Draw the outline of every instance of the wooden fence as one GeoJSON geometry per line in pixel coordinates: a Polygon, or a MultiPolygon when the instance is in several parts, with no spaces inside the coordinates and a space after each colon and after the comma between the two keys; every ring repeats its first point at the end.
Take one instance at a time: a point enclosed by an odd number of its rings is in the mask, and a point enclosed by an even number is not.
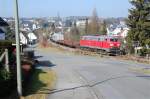
{"type": "Polygon", "coordinates": [[[9,73],[9,60],[8,53],[8,49],[5,49],[5,50],[0,57],[0,62],[4,61],[2,60],[5,59],[5,68],[9,73]]]}

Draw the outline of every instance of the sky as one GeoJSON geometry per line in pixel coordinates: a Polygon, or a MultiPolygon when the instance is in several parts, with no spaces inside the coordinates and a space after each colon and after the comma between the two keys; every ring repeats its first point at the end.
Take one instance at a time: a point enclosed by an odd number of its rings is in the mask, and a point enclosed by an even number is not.
{"type": "MultiPolygon", "coordinates": [[[[19,16],[22,17],[46,17],[57,16],[58,14],[58,12],[61,17],[70,16],[91,16],[92,14],[93,9],[96,8],[99,17],[105,17],[103,18],[110,17],[127,17],[128,15],[128,9],[132,7],[131,6],[129,2],[129,0],[18,0],[19,4],[19,16]]],[[[0,0],[0,16],[3,17],[13,17],[14,13],[14,0],[0,0]]]]}

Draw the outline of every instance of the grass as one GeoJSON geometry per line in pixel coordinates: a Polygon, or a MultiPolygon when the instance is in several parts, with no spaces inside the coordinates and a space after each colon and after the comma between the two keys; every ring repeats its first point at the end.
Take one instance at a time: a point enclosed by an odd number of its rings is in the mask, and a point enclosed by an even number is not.
{"type": "Polygon", "coordinates": [[[144,74],[150,74],[150,70],[147,70],[145,69],[143,70],[144,74]]]}
{"type": "Polygon", "coordinates": [[[31,82],[28,87],[27,87],[25,91],[25,95],[24,99],[46,99],[47,94],[51,91],[49,90],[52,90],[55,84],[56,79],[56,75],[54,71],[50,70],[42,71],[44,70],[37,69],[33,75],[32,80],[31,78],[31,82]]]}
{"type": "Polygon", "coordinates": [[[131,71],[133,71],[141,73],[148,75],[150,74],[150,69],[138,68],[130,68],[131,71]]]}

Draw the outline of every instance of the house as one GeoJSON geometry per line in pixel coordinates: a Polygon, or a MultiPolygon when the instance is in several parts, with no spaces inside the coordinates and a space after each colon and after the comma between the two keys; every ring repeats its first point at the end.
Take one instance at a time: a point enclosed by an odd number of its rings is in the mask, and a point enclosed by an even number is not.
{"type": "Polygon", "coordinates": [[[38,29],[37,25],[35,24],[32,25],[32,30],[38,29]]]}
{"type": "Polygon", "coordinates": [[[0,40],[5,40],[5,33],[1,28],[0,31],[0,40]]]}
{"type": "Polygon", "coordinates": [[[22,31],[18,34],[20,34],[20,43],[21,43],[25,45],[29,44],[29,39],[26,32],[22,31]]]}
{"type": "Polygon", "coordinates": [[[85,25],[90,23],[90,20],[88,19],[80,19],[76,21],[76,23],[77,27],[84,28],[86,27],[87,26],[85,25]]]}
{"type": "Polygon", "coordinates": [[[63,27],[71,27],[72,25],[72,20],[64,20],[63,23],[63,27]]]}
{"type": "Polygon", "coordinates": [[[77,28],[78,27],[85,27],[86,25],[86,20],[80,20],[76,21],[77,28]]]}
{"type": "Polygon", "coordinates": [[[125,26],[121,26],[119,25],[114,28],[114,27],[107,28],[107,31],[108,35],[114,36],[118,36],[122,38],[125,38],[127,36],[129,29],[128,27],[124,25],[125,26]]]}
{"type": "Polygon", "coordinates": [[[9,26],[7,22],[5,21],[0,17],[0,27],[5,27],[9,26]]]}
{"type": "Polygon", "coordinates": [[[31,44],[35,44],[36,43],[38,38],[37,37],[34,33],[31,32],[27,34],[27,35],[29,39],[29,43],[31,44]]]}
{"type": "Polygon", "coordinates": [[[127,37],[127,36],[129,29],[130,28],[125,28],[122,30],[121,31],[118,35],[123,38],[127,37]]]}
{"type": "Polygon", "coordinates": [[[59,41],[64,40],[64,33],[60,32],[56,32],[58,33],[54,33],[51,38],[51,39],[55,41],[59,41]]]}
{"type": "Polygon", "coordinates": [[[5,22],[0,16],[0,40],[5,40],[5,35],[7,34],[5,34],[7,31],[7,27],[9,26],[7,22],[5,22]]]}
{"type": "Polygon", "coordinates": [[[20,42],[25,45],[31,44],[35,44],[37,41],[37,36],[33,33],[31,32],[29,33],[25,31],[21,31],[20,34],[20,42]]]}
{"type": "Polygon", "coordinates": [[[25,30],[26,31],[31,31],[32,29],[32,25],[33,25],[31,21],[27,20],[23,20],[21,24],[21,28],[25,30]]]}

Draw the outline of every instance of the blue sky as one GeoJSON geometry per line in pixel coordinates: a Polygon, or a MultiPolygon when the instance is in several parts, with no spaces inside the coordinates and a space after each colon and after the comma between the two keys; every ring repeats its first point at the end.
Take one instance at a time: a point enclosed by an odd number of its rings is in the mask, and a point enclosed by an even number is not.
{"type": "MultiPolygon", "coordinates": [[[[56,16],[59,11],[60,16],[89,16],[92,14],[92,10],[95,8],[96,8],[99,16],[102,17],[126,17],[128,14],[128,9],[131,8],[131,5],[130,5],[128,0],[18,0],[19,2],[19,15],[22,17],[41,17],[56,16]]],[[[0,16],[4,16],[8,17],[9,16],[13,16],[13,11],[14,7],[13,6],[13,1],[15,0],[0,0],[0,16]]]]}

